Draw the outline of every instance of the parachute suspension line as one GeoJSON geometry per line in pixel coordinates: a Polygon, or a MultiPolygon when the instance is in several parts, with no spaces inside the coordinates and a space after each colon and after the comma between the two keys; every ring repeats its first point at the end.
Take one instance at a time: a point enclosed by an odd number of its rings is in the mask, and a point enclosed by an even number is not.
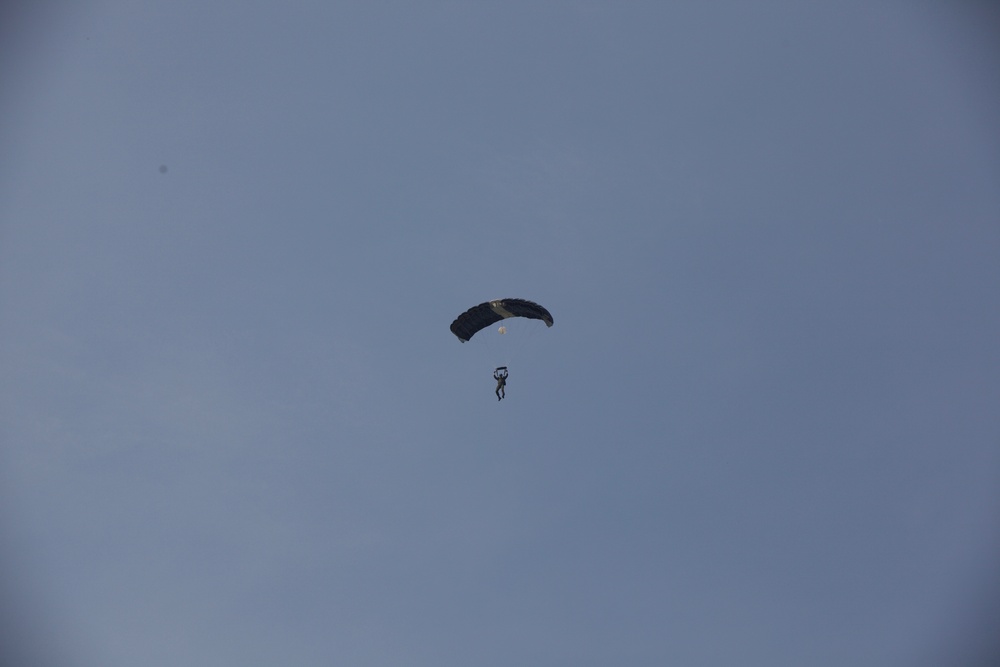
{"type": "Polygon", "coordinates": [[[530,346],[532,341],[544,327],[540,326],[539,322],[522,318],[504,319],[500,326],[495,326],[490,330],[483,331],[480,335],[484,336],[490,349],[491,360],[495,366],[503,365],[509,367],[516,364],[524,351],[530,346]]]}
{"type": "Polygon", "coordinates": [[[491,369],[509,366],[512,361],[511,357],[514,349],[518,343],[520,334],[516,320],[504,319],[499,323],[480,331],[475,340],[482,339],[481,342],[487,353],[484,361],[490,365],[491,369]]]}
{"type": "Polygon", "coordinates": [[[512,352],[519,358],[523,357],[526,354],[531,355],[531,353],[537,351],[537,340],[544,329],[538,326],[525,326],[521,332],[520,339],[512,352]]]}

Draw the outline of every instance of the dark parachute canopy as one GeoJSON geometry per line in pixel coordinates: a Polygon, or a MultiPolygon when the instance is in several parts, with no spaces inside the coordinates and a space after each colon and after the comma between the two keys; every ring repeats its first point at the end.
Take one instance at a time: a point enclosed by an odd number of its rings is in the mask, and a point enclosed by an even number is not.
{"type": "Polygon", "coordinates": [[[464,312],[452,322],[450,329],[463,343],[468,341],[477,332],[503,319],[514,317],[522,317],[530,319],[542,320],[550,328],[553,324],[553,319],[551,315],[545,308],[538,304],[527,300],[514,298],[506,298],[482,303],[464,312]]]}

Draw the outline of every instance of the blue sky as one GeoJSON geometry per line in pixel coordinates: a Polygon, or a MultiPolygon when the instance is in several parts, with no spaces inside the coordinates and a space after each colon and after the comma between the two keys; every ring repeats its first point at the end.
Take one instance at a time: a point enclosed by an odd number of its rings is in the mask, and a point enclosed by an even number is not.
{"type": "Polygon", "coordinates": [[[25,3],[0,15],[0,263],[0,638],[12,662],[51,665],[580,665],[911,666],[995,664],[1000,600],[1000,81],[1000,15],[978,3],[239,2],[25,3]],[[458,342],[447,327],[467,307],[498,296],[534,299],[552,311],[556,326],[527,331],[501,404],[490,375],[510,340],[458,342]]]}

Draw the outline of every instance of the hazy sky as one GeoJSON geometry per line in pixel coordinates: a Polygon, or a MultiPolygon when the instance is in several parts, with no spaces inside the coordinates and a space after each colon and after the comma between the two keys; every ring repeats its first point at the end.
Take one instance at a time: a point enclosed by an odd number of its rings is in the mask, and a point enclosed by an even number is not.
{"type": "Polygon", "coordinates": [[[5,664],[88,667],[311,666],[987,667],[1000,658],[1000,12],[972,2],[282,2],[7,2],[0,17],[0,637],[5,664]],[[466,307],[494,297],[525,297],[547,306],[556,323],[459,343],[447,326],[466,307]],[[507,401],[495,400],[492,367],[510,361],[507,401]]]}

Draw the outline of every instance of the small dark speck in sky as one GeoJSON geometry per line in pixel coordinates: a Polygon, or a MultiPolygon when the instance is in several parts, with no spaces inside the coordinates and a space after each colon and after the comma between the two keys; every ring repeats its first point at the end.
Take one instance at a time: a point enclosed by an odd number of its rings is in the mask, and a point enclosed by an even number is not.
{"type": "Polygon", "coordinates": [[[167,166],[165,164],[161,164],[159,168],[159,172],[164,175],[168,170],[167,166]]]}

